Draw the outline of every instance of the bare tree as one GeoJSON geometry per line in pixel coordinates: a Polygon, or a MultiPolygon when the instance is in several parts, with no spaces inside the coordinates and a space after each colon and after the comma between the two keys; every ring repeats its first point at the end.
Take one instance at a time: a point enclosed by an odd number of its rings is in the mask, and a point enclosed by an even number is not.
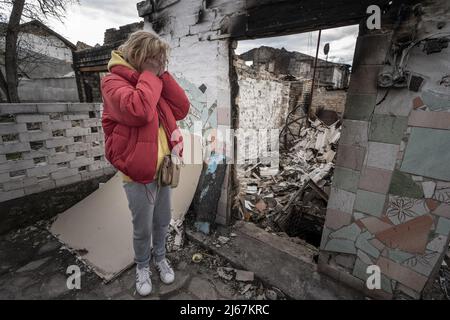
{"type": "Polygon", "coordinates": [[[18,88],[19,76],[18,78],[19,60],[18,40],[20,31],[21,20],[36,20],[43,22],[51,18],[55,18],[62,21],[65,16],[67,6],[74,3],[78,3],[78,0],[0,0],[0,18],[6,19],[9,14],[9,19],[6,27],[4,63],[5,67],[5,75],[0,69],[0,87],[4,93],[8,102],[19,102],[18,88]]]}

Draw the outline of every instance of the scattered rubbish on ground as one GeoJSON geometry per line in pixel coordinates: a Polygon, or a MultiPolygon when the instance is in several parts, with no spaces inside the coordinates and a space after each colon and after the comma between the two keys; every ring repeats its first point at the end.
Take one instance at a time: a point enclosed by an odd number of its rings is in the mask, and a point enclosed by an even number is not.
{"type": "Polygon", "coordinates": [[[253,222],[270,232],[281,232],[293,237],[299,237],[318,247],[324,222],[336,154],[336,148],[340,137],[341,125],[339,120],[328,126],[317,118],[315,121],[309,120],[310,125],[301,127],[299,138],[293,143],[293,147],[288,150],[280,151],[280,168],[269,168],[260,163],[244,165],[238,168],[238,178],[240,182],[240,192],[236,203],[242,219],[253,222]]]}
{"type": "Polygon", "coordinates": [[[253,281],[254,279],[254,273],[250,271],[241,270],[237,270],[236,268],[235,273],[236,273],[235,278],[238,281],[242,281],[246,282],[249,281],[253,281]]]}
{"type": "Polygon", "coordinates": [[[200,253],[195,253],[192,257],[192,261],[195,263],[200,263],[203,259],[203,255],[200,253]]]}
{"type": "Polygon", "coordinates": [[[216,269],[219,276],[220,277],[226,280],[230,280],[229,281],[233,279],[233,272],[232,274],[233,268],[220,267],[216,269]]]}
{"type": "Polygon", "coordinates": [[[184,221],[183,219],[175,220],[172,219],[169,225],[168,236],[167,234],[166,243],[166,250],[169,252],[177,251],[181,249],[183,247],[184,241],[184,221]]]}
{"type": "Polygon", "coordinates": [[[219,236],[217,240],[222,244],[226,244],[230,239],[230,238],[223,236],[219,236]]]}

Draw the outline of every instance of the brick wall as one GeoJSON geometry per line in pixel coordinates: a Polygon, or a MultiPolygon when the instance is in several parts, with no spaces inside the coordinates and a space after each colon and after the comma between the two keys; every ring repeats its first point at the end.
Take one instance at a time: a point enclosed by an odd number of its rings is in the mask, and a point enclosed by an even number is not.
{"type": "Polygon", "coordinates": [[[239,109],[239,128],[263,129],[276,128],[280,129],[284,125],[285,121],[292,97],[290,95],[290,82],[280,80],[269,72],[262,70],[255,70],[245,65],[243,60],[237,60],[234,64],[238,73],[239,95],[238,101],[239,109]]]}
{"type": "Polygon", "coordinates": [[[286,118],[291,104],[294,99],[291,95],[291,86],[290,82],[281,80],[271,73],[261,69],[256,69],[246,66],[244,61],[239,59],[235,59],[234,64],[238,76],[239,94],[237,101],[239,113],[239,125],[237,151],[238,163],[242,163],[245,153],[251,159],[255,159],[267,150],[261,150],[262,146],[257,140],[252,140],[244,143],[245,139],[258,139],[257,132],[259,131],[276,129],[281,130],[286,122],[286,118]]]}
{"type": "Polygon", "coordinates": [[[79,103],[69,104],[0,104],[0,202],[9,200],[95,178],[107,174],[111,174],[114,170],[104,158],[104,140],[101,125],[101,104],[83,104],[79,103]]]}
{"type": "Polygon", "coordinates": [[[314,89],[312,105],[312,111],[315,112],[320,109],[329,110],[335,111],[342,114],[344,112],[347,93],[346,90],[327,90],[324,88],[314,89]]]}
{"type": "Polygon", "coordinates": [[[139,30],[143,30],[144,22],[137,22],[135,23],[129,24],[121,26],[118,29],[114,28],[107,29],[104,34],[104,44],[110,44],[118,42],[123,42],[128,38],[129,34],[139,30]]]}

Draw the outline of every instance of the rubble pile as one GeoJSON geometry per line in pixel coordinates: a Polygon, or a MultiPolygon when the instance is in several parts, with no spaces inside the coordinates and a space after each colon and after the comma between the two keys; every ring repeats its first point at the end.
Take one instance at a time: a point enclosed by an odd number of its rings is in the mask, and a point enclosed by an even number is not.
{"type": "Polygon", "coordinates": [[[184,240],[185,240],[184,233],[184,219],[181,219],[177,220],[171,219],[168,230],[167,234],[166,243],[166,248],[167,252],[172,252],[180,250],[183,248],[184,240]]]}
{"type": "Polygon", "coordinates": [[[240,183],[240,188],[238,208],[242,219],[254,222],[269,231],[286,233],[291,237],[299,237],[314,245],[318,245],[325,217],[329,191],[336,153],[336,149],[340,136],[340,120],[329,126],[318,119],[309,121],[309,126],[303,126],[300,132],[300,138],[295,141],[292,148],[280,153],[280,167],[278,171],[258,163],[239,167],[237,172],[240,183]]]}

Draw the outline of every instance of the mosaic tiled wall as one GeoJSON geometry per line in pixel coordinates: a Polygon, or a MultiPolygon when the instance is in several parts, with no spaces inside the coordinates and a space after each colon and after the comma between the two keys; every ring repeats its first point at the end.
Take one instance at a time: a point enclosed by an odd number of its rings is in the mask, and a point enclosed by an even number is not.
{"type": "MultiPolygon", "coordinates": [[[[435,43],[419,42],[410,50],[404,67],[410,73],[408,87],[377,88],[377,76],[387,61],[393,61],[391,45],[404,35],[404,29],[393,33],[386,29],[359,36],[355,56],[355,62],[344,116],[342,137],[338,149],[337,165],[322,240],[319,268],[346,283],[364,289],[368,265],[378,265],[382,271],[381,290],[376,290],[372,295],[387,298],[403,296],[413,298],[419,298],[428,281],[439,267],[448,247],[450,226],[450,48],[442,46],[430,53],[430,46],[435,43]]],[[[438,38],[450,32],[450,26],[440,23],[436,19],[450,20],[449,3],[444,1],[432,1],[421,7],[421,14],[403,22],[412,30],[417,26],[415,39],[438,38]],[[437,10],[443,14],[436,18],[437,10]]]]}

